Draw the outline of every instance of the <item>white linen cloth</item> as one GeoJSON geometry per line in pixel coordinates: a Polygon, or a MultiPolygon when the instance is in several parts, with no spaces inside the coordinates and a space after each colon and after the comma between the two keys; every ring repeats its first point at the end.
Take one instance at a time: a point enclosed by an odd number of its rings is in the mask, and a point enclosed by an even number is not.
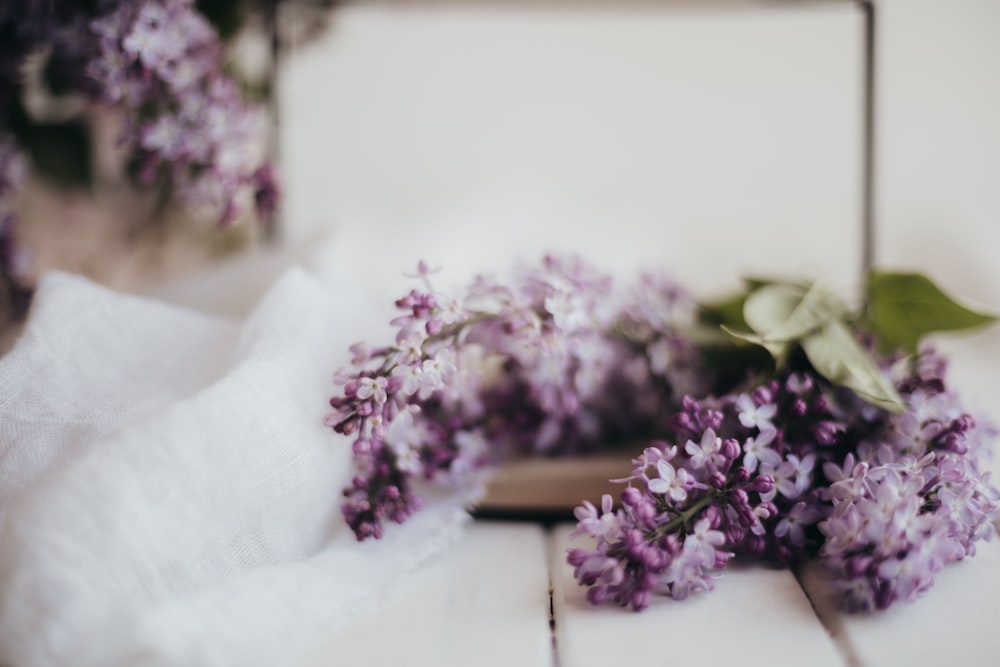
{"type": "Polygon", "coordinates": [[[459,497],[435,498],[405,526],[393,526],[384,539],[358,544],[339,516],[340,491],[350,478],[350,442],[321,425],[333,387],[330,374],[347,360],[347,346],[362,336],[351,315],[363,306],[363,296],[294,268],[281,277],[243,323],[140,298],[117,294],[68,274],[51,274],[43,279],[24,335],[0,363],[0,665],[37,667],[107,665],[291,665],[332,629],[376,608],[405,574],[453,539],[466,515],[459,497]]]}

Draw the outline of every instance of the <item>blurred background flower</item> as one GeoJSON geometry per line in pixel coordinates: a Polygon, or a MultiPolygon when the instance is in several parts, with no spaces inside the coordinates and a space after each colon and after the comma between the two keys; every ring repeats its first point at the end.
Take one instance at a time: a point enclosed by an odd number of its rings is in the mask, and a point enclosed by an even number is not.
{"type": "MultiPolygon", "coordinates": [[[[269,52],[273,3],[259,0],[204,1],[186,0],[30,0],[0,6],[0,277],[4,312],[15,317],[23,313],[40,270],[53,267],[78,271],[107,282],[115,283],[115,251],[147,244],[153,253],[165,251],[164,237],[183,229],[195,234],[197,244],[218,249],[246,243],[249,238],[267,234],[278,202],[278,181],[272,163],[267,105],[273,68],[273,52],[269,52]],[[206,230],[238,228],[238,233],[206,235],[206,230]]],[[[137,259],[149,272],[149,253],[137,259]]]]}

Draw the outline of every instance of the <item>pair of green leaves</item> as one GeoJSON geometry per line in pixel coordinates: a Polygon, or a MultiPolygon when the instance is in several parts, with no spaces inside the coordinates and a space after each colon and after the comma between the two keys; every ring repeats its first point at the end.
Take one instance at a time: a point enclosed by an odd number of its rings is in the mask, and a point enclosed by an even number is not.
{"type": "Polygon", "coordinates": [[[859,326],[873,333],[883,348],[915,352],[920,339],[927,333],[968,329],[995,321],[995,317],[973,311],[955,302],[928,279],[920,274],[874,273],[870,277],[867,296],[868,310],[864,313],[853,313],[838,295],[820,282],[809,285],[758,281],[748,283],[748,292],[706,308],[707,315],[735,338],[760,346],[770,352],[778,366],[783,364],[794,345],[800,347],[816,371],[834,383],[850,388],[866,401],[897,414],[905,409],[902,400],[870,354],[858,342],[851,328],[859,326]]]}

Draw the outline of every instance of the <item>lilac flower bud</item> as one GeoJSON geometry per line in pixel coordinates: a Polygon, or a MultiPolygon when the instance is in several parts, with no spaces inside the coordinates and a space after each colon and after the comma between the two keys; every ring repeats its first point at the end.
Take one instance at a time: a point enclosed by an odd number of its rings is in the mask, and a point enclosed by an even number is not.
{"type": "Polygon", "coordinates": [[[680,412],[672,418],[674,429],[678,431],[685,432],[689,431],[693,432],[698,430],[697,426],[689,414],[685,412],[680,412]]]}
{"type": "Polygon", "coordinates": [[[755,535],[749,535],[745,543],[744,549],[749,556],[761,556],[766,550],[767,545],[766,541],[763,537],[755,535]]]}
{"type": "Polygon", "coordinates": [[[418,294],[416,290],[411,290],[410,293],[395,301],[396,307],[402,309],[411,309],[418,299],[418,294]]]}
{"type": "Polygon", "coordinates": [[[723,413],[720,411],[715,409],[706,411],[704,418],[706,429],[710,428],[718,432],[721,428],[724,417],[723,413]]]}
{"type": "Polygon", "coordinates": [[[644,536],[640,530],[633,529],[626,532],[625,537],[625,546],[633,556],[639,557],[640,550],[645,544],[644,536]]]}
{"type": "Polygon", "coordinates": [[[751,477],[750,471],[746,467],[740,466],[732,472],[732,480],[734,484],[741,485],[749,481],[751,477]]]}
{"type": "Polygon", "coordinates": [[[732,507],[741,526],[747,528],[752,528],[757,521],[752,509],[747,505],[733,505],[732,507]]]}
{"type": "Polygon", "coordinates": [[[354,531],[358,540],[361,541],[370,537],[378,537],[379,535],[372,523],[367,521],[361,523],[354,528],[354,531]]]}
{"type": "Polygon", "coordinates": [[[648,499],[643,498],[640,502],[633,507],[633,514],[638,525],[642,525],[653,526],[657,515],[657,511],[653,502],[648,499]]]}
{"type": "Polygon", "coordinates": [[[717,506],[713,504],[707,507],[701,514],[701,519],[708,521],[709,528],[713,530],[717,529],[721,523],[722,518],[717,506]]]}
{"type": "Polygon", "coordinates": [[[768,386],[763,385],[754,389],[752,396],[756,405],[761,406],[771,403],[773,400],[773,392],[768,386]]]}
{"type": "Polygon", "coordinates": [[[713,471],[709,476],[709,482],[711,486],[717,489],[721,489],[725,487],[727,481],[725,475],[721,472],[717,471],[713,471]]]}
{"type": "Polygon", "coordinates": [[[770,494],[775,488],[775,481],[773,477],[769,475],[762,474],[757,476],[752,483],[752,490],[760,494],[770,494]]]}
{"type": "Polygon", "coordinates": [[[726,527],[725,531],[727,543],[729,545],[736,545],[742,541],[746,534],[746,530],[740,525],[735,523],[731,523],[726,527]]]}
{"type": "Polygon", "coordinates": [[[663,554],[652,546],[648,544],[644,544],[637,560],[641,562],[646,567],[652,569],[658,569],[662,567],[666,564],[666,559],[665,554],[663,554]]]}
{"type": "Polygon", "coordinates": [[[642,500],[642,495],[640,491],[634,487],[630,486],[624,489],[620,495],[621,502],[627,506],[633,508],[640,504],[642,500]]]}
{"type": "Polygon", "coordinates": [[[789,376],[785,383],[785,387],[787,391],[793,394],[800,395],[807,393],[813,388],[813,380],[809,375],[796,373],[789,376]]]}
{"type": "Polygon", "coordinates": [[[948,432],[938,439],[938,446],[944,449],[960,455],[967,453],[968,448],[963,435],[956,432],[948,432]]]}
{"type": "Polygon", "coordinates": [[[432,295],[421,293],[417,293],[412,309],[413,316],[418,319],[424,319],[430,316],[437,305],[432,295]]]}
{"type": "Polygon", "coordinates": [[[567,553],[567,562],[574,567],[578,567],[583,564],[589,556],[589,552],[587,550],[580,548],[570,548],[567,553]]]}
{"type": "Polygon", "coordinates": [[[324,418],[324,425],[337,430],[340,423],[351,416],[351,411],[349,408],[346,410],[342,409],[340,402],[333,399],[331,399],[331,406],[335,408],[335,412],[326,414],[324,418]]]}
{"type": "Polygon", "coordinates": [[[730,491],[729,495],[729,499],[732,505],[737,508],[748,507],[749,499],[747,492],[743,489],[737,488],[730,491]]]}
{"type": "Polygon", "coordinates": [[[399,414],[401,410],[401,401],[396,397],[393,399],[388,401],[383,407],[382,416],[385,424],[389,424],[393,422],[399,414]]]}
{"type": "Polygon", "coordinates": [[[733,553],[720,551],[716,550],[714,556],[713,569],[721,569],[725,567],[733,556],[733,553]]]}
{"type": "Polygon", "coordinates": [[[402,388],[405,382],[405,378],[399,375],[392,375],[387,380],[386,389],[386,393],[390,395],[390,396],[399,392],[402,388]]]}
{"type": "Polygon", "coordinates": [[[798,417],[802,417],[806,414],[808,410],[807,405],[801,398],[796,398],[792,403],[790,407],[790,411],[793,416],[798,417]]]}
{"type": "Polygon", "coordinates": [[[357,438],[352,445],[352,450],[355,455],[360,456],[367,454],[371,451],[371,441],[365,438],[357,438]]]}
{"type": "Polygon", "coordinates": [[[866,573],[872,565],[873,559],[869,556],[858,555],[848,559],[845,568],[848,574],[853,577],[859,577],[866,573]]]}
{"type": "Polygon", "coordinates": [[[677,554],[682,549],[682,545],[677,534],[671,533],[660,539],[660,545],[665,553],[672,556],[677,554]]]}
{"type": "Polygon", "coordinates": [[[599,586],[594,586],[588,589],[586,596],[590,603],[596,605],[601,605],[608,599],[609,589],[607,586],[597,585],[599,586]]]}
{"type": "Polygon", "coordinates": [[[828,446],[833,445],[836,441],[839,428],[837,424],[828,420],[824,420],[813,425],[812,431],[817,443],[824,446],[828,446]]]}
{"type": "Polygon", "coordinates": [[[640,611],[649,606],[651,597],[649,590],[637,590],[632,593],[630,600],[630,604],[635,611],[640,611]]]}
{"type": "Polygon", "coordinates": [[[351,435],[356,431],[359,424],[359,419],[351,418],[342,422],[334,427],[335,431],[344,435],[351,435]]]}
{"type": "Polygon", "coordinates": [[[722,452],[728,462],[735,461],[737,457],[741,454],[741,448],[737,440],[730,438],[726,438],[722,444],[722,452]]]}
{"type": "Polygon", "coordinates": [[[443,327],[443,323],[441,319],[436,317],[430,319],[426,322],[425,329],[428,335],[434,336],[440,333],[443,327]]]}

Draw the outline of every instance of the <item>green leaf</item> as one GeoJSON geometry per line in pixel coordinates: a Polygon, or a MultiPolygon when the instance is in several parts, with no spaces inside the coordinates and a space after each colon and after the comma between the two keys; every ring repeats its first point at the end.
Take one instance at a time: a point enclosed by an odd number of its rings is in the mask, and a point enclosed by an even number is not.
{"type": "Polygon", "coordinates": [[[884,376],[876,364],[854,338],[848,326],[839,320],[830,320],[818,331],[804,338],[801,342],[803,350],[816,371],[832,382],[853,390],[863,399],[877,406],[897,414],[905,410],[904,404],[892,385],[884,376]]]}
{"type": "Polygon", "coordinates": [[[770,341],[756,334],[737,331],[725,325],[721,325],[722,330],[734,338],[746,342],[765,348],[773,357],[778,365],[782,362],[788,351],[789,347],[789,343],[785,341],[770,341]]]}
{"type": "Polygon", "coordinates": [[[778,280],[774,279],[759,277],[744,277],[742,280],[746,288],[747,292],[752,292],[762,287],[779,282],[778,280]]]}
{"type": "Polygon", "coordinates": [[[699,314],[699,321],[705,324],[718,326],[723,325],[739,330],[749,329],[743,317],[744,305],[748,294],[740,293],[735,295],[700,305],[699,314]]]}
{"type": "Polygon", "coordinates": [[[713,371],[711,375],[714,381],[711,391],[716,395],[728,393],[738,387],[746,384],[748,377],[768,377],[776,371],[775,358],[765,349],[756,345],[736,345],[728,338],[725,344],[705,346],[701,348],[701,357],[713,371]]]}
{"type": "Polygon", "coordinates": [[[796,340],[819,328],[826,322],[843,316],[847,308],[834,293],[823,285],[817,283],[808,288],[787,284],[774,284],[761,287],[748,296],[744,308],[744,318],[751,329],[765,340],[773,343],[786,342],[796,340]]]}
{"type": "Polygon", "coordinates": [[[916,350],[922,336],[932,332],[965,330],[985,325],[996,321],[996,316],[973,311],[957,303],[925,276],[915,273],[873,273],[870,277],[868,289],[869,317],[874,331],[883,343],[900,347],[912,353],[916,350]]]}

